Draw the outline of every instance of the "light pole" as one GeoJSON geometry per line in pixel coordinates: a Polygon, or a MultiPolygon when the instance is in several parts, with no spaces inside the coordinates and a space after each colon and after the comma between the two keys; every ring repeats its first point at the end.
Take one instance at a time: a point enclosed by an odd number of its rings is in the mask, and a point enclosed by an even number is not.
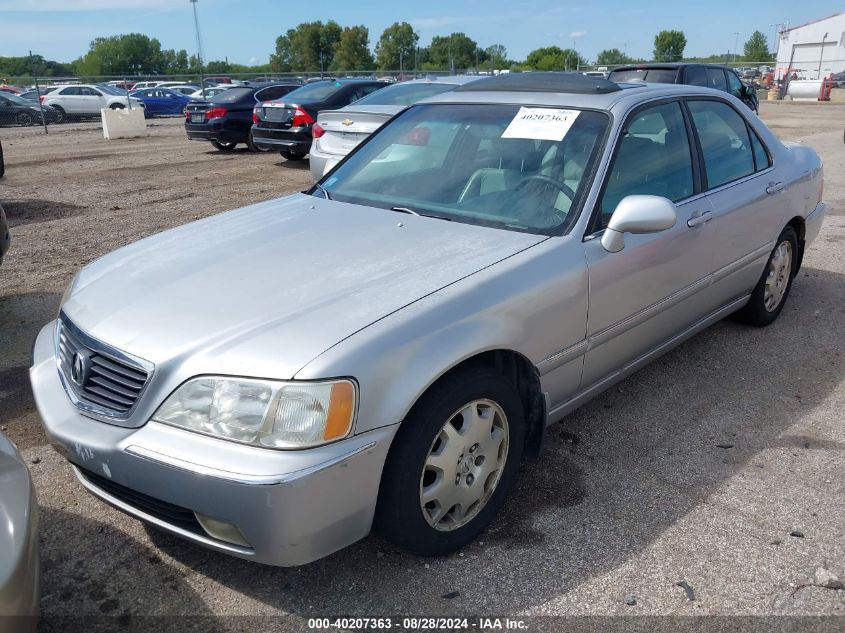
{"type": "Polygon", "coordinates": [[[735,38],[734,59],[734,64],[736,63],[738,47],[738,40],[741,33],[739,32],[734,32],[735,38]]]}
{"type": "Polygon", "coordinates": [[[203,98],[205,98],[205,89],[203,73],[203,58],[204,58],[202,49],[200,32],[197,9],[197,4],[198,0],[188,0],[192,3],[197,49],[197,57],[203,98]]]}
{"type": "Polygon", "coordinates": [[[822,79],[821,75],[822,63],[824,49],[825,41],[829,34],[830,33],[826,32],[823,37],[821,46],[819,66],[817,79],[821,80],[822,79]]]}

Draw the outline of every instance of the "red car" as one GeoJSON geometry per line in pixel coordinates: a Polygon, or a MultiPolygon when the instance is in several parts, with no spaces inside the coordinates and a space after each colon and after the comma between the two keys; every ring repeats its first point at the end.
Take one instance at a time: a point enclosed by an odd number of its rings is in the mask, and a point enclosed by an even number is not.
{"type": "Polygon", "coordinates": [[[15,86],[7,85],[0,85],[0,91],[8,92],[17,95],[25,91],[23,89],[15,86]]]}

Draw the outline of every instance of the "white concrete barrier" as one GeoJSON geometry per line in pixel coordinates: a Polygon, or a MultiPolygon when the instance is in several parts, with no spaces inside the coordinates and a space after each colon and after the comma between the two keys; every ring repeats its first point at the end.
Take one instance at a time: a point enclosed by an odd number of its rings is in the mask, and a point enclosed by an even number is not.
{"type": "Polygon", "coordinates": [[[146,121],[143,108],[136,108],[112,109],[101,109],[101,113],[103,128],[104,139],[131,138],[138,137],[147,135],[146,126],[146,121]]]}

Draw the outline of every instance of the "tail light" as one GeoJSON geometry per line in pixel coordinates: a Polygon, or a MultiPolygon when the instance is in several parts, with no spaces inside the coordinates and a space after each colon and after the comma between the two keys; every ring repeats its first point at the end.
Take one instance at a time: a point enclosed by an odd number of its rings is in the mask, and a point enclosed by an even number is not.
{"type": "Polygon", "coordinates": [[[298,106],[294,105],[295,110],[292,122],[293,127],[308,125],[315,123],[314,119],[304,110],[298,106]]]}
{"type": "Polygon", "coordinates": [[[325,133],[324,128],[317,123],[315,123],[312,128],[312,136],[317,139],[322,137],[325,133]]]}
{"type": "Polygon", "coordinates": [[[45,95],[40,95],[39,97],[39,101],[43,103],[45,98],[45,95]]]}
{"type": "Polygon", "coordinates": [[[257,106],[253,111],[252,116],[252,120],[254,124],[260,123],[259,110],[257,106]]]}
{"type": "Polygon", "coordinates": [[[228,112],[227,108],[221,107],[213,107],[206,111],[205,116],[206,119],[216,118],[225,116],[228,112]]]}

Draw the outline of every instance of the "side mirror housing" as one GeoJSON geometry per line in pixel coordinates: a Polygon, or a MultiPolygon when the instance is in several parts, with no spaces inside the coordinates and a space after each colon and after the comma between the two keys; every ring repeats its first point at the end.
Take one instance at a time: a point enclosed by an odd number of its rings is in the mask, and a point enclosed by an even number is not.
{"type": "Polygon", "coordinates": [[[601,239],[602,246],[609,252],[620,252],[624,247],[624,233],[643,234],[659,232],[670,228],[675,225],[677,218],[675,206],[671,201],[664,197],[648,195],[629,195],[620,201],[613,213],[601,239]]]}

